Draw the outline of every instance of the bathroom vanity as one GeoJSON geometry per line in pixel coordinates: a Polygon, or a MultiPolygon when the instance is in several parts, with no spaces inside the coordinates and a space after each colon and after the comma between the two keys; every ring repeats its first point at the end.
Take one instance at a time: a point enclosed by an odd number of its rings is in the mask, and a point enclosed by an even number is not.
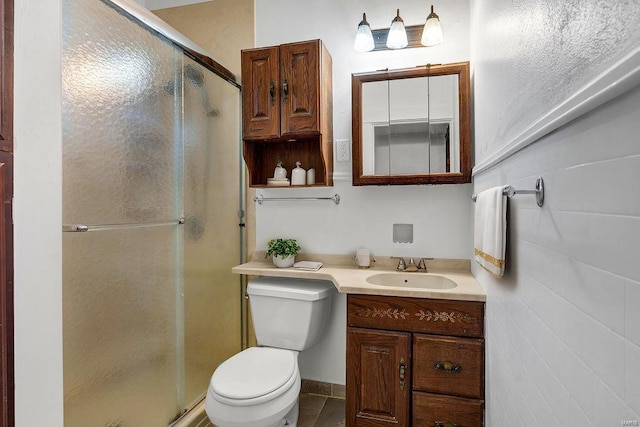
{"type": "Polygon", "coordinates": [[[483,421],[484,367],[484,342],[483,338],[484,302],[359,295],[347,295],[347,399],[346,414],[352,426],[414,425],[439,426],[481,426],[483,421]]]}
{"type": "Polygon", "coordinates": [[[325,266],[316,272],[276,267],[258,254],[251,262],[235,267],[232,272],[250,275],[309,278],[330,280],[341,293],[346,293],[346,424],[350,426],[482,426],[484,405],[484,312],[486,295],[470,273],[468,260],[430,260],[427,265],[429,273],[399,273],[394,271],[393,260],[379,260],[371,269],[359,269],[349,257],[331,256],[308,256],[314,260],[322,260],[325,266]]]}

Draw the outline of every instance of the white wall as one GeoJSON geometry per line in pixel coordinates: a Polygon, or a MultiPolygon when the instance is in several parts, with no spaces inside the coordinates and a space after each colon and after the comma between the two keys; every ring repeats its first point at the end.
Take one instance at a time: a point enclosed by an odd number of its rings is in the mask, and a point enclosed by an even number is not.
{"type": "MultiPolygon", "coordinates": [[[[293,196],[330,196],[338,192],[342,200],[337,206],[331,202],[301,202],[267,203],[256,207],[256,248],[266,250],[266,241],[275,237],[297,238],[306,253],[353,254],[358,246],[368,247],[374,255],[384,255],[451,258],[469,258],[471,230],[469,220],[471,185],[443,186],[351,187],[351,162],[334,162],[335,187],[323,189],[272,189],[256,191],[266,197],[293,196]],[[393,244],[392,239],[392,223],[414,223],[414,244],[393,244]]],[[[469,0],[459,0],[436,3],[435,8],[441,19],[445,42],[438,47],[363,53],[353,51],[355,31],[364,11],[373,29],[388,28],[398,6],[406,25],[423,25],[429,12],[427,3],[415,0],[402,1],[392,4],[385,0],[357,1],[325,0],[275,0],[271,1],[256,1],[256,43],[258,47],[319,38],[323,40],[333,59],[333,109],[334,140],[351,140],[351,73],[388,68],[394,69],[434,63],[469,61],[469,0]]],[[[345,295],[338,295],[334,309],[333,328],[313,350],[301,355],[300,364],[303,378],[344,384],[345,360],[345,295]]]]}
{"type": "Polygon", "coordinates": [[[14,296],[15,312],[15,398],[16,426],[45,426],[58,427],[63,425],[62,343],[61,216],[61,142],[61,65],[62,33],[61,0],[23,0],[15,2],[15,96],[14,111],[15,145],[14,200],[15,278],[14,296]]]}
{"type": "Polygon", "coordinates": [[[627,56],[613,72],[602,73],[631,52],[640,40],[638,2],[518,1],[490,0],[474,4],[472,40],[476,42],[473,48],[475,110],[476,164],[484,162],[483,172],[474,177],[475,192],[497,185],[510,184],[517,188],[532,188],[538,174],[545,179],[545,206],[538,209],[532,196],[517,196],[510,201],[507,271],[503,279],[494,279],[474,264],[474,274],[487,292],[487,319],[486,424],[492,426],[614,426],[626,420],[640,421],[640,243],[640,201],[637,184],[640,180],[640,87],[586,113],[592,101],[564,110],[579,117],[497,164],[486,164],[487,160],[510,144],[515,145],[527,138],[527,129],[558,118],[558,114],[544,117],[557,105],[573,97],[589,98],[591,82],[610,90],[633,85],[609,85],[630,70],[637,85],[640,66],[639,55],[627,56]]]}

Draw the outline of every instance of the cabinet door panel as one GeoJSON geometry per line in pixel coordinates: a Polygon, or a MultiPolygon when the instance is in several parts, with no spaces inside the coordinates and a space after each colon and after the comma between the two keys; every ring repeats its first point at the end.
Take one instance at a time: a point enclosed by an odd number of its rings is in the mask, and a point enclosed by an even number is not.
{"type": "Polygon", "coordinates": [[[279,47],[243,51],[241,59],[243,90],[242,94],[243,124],[243,139],[262,139],[279,136],[280,124],[279,113],[280,109],[279,70],[279,47]]]}
{"type": "Polygon", "coordinates": [[[319,85],[320,79],[319,72],[320,68],[319,59],[319,40],[308,42],[280,45],[282,90],[281,134],[319,132],[319,85]]]}
{"type": "Polygon", "coordinates": [[[484,370],[484,343],[482,339],[459,338],[417,334],[413,335],[413,389],[442,394],[447,394],[466,397],[483,398],[484,386],[483,374],[484,370]]]}
{"type": "Polygon", "coordinates": [[[413,427],[420,427],[447,426],[455,425],[461,427],[483,427],[483,401],[456,397],[444,396],[419,392],[413,392],[413,427]]]}
{"type": "Polygon", "coordinates": [[[363,426],[408,425],[411,369],[410,356],[411,337],[409,333],[399,332],[375,331],[356,328],[347,328],[347,404],[346,413],[347,425],[357,427],[363,426]]]}

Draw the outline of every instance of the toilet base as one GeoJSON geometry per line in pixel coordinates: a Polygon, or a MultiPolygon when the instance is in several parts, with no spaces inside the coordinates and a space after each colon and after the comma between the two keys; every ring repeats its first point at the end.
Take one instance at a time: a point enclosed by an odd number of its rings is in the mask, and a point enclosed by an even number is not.
{"type": "Polygon", "coordinates": [[[281,425],[284,426],[293,427],[297,427],[297,423],[299,415],[299,401],[296,401],[296,402],[293,407],[285,416],[283,420],[281,425]]]}

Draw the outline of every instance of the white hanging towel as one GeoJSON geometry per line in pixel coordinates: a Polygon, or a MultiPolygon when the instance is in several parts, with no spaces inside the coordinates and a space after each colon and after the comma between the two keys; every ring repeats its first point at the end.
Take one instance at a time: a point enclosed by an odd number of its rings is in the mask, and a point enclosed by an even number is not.
{"type": "Polygon", "coordinates": [[[480,192],[477,196],[475,205],[474,228],[474,253],[475,259],[483,268],[496,277],[503,277],[505,266],[506,236],[507,222],[507,196],[502,193],[507,186],[496,187],[480,192]]]}

